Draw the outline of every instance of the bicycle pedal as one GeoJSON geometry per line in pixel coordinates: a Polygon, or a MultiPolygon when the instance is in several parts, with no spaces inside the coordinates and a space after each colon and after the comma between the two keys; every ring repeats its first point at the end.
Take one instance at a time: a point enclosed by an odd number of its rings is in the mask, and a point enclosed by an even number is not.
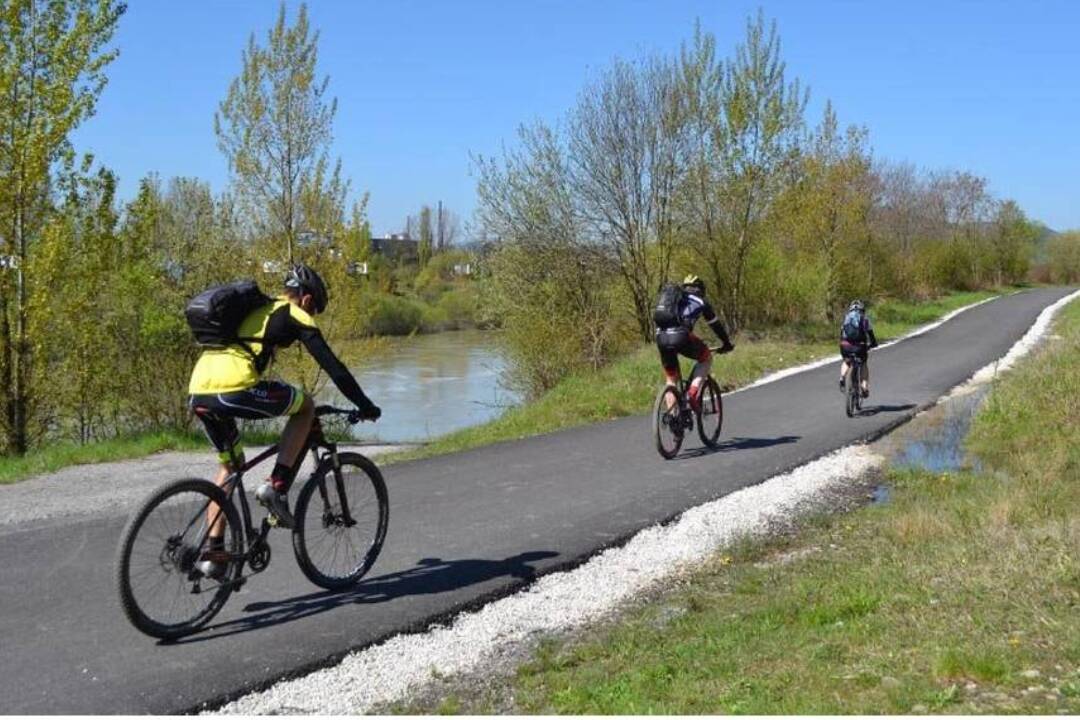
{"type": "Polygon", "coordinates": [[[264,521],[271,527],[277,527],[279,522],[277,516],[270,514],[264,521]]]}

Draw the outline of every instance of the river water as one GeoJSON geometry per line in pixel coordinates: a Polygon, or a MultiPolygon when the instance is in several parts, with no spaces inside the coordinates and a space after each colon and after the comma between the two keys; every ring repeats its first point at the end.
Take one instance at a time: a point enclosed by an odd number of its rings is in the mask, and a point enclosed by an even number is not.
{"type": "MultiPolygon", "coordinates": [[[[446,433],[493,419],[519,400],[519,396],[499,385],[505,364],[493,334],[480,331],[458,331],[389,339],[387,346],[365,364],[351,368],[364,391],[382,410],[382,418],[376,424],[362,423],[354,426],[354,433],[359,439],[395,443],[423,442],[446,433]]],[[[330,393],[339,398],[335,388],[330,393]]]]}

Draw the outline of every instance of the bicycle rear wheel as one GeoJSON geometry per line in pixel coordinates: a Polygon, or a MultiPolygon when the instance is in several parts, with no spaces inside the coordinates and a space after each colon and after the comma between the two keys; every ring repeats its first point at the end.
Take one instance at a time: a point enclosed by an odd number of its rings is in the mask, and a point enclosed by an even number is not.
{"type": "Polygon", "coordinates": [[[857,362],[853,362],[849,375],[849,381],[846,396],[846,404],[845,409],[848,417],[854,417],[859,408],[860,402],[859,397],[861,378],[861,371],[860,366],[857,362]]]}
{"type": "Polygon", "coordinates": [[[658,395],[654,408],[653,425],[655,441],[658,452],[666,459],[672,459],[678,454],[683,440],[684,432],[680,415],[679,393],[671,386],[665,386],[658,395]]]}
{"type": "Polygon", "coordinates": [[[718,440],[721,433],[723,421],[723,409],[721,393],[719,386],[715,379],[710,376],[702,383],[697,412],[698,426],[698,432],[702,441],[708,448],[715,449],[718,445],[718,440]]]}
{"type": "Polygon", "coordinates": [[[347,588],[358,582],[370,569],[380,553],[388,527],[388,495],[384,481],[377,466],[363,455],[352,453],[339,453],[340,471],[335,471],[330,462],[324,462],[303,487],[298,497],[294,516],[293,545],[298,565],[309,580],[320,587],[333,590],[347,588]],[[344,514],[343,499],[348,507],[348,519],[344,514]]]}
{"type": "Polygon", "coordinates": [[[143,633],[160,639],[174,639],[194,632],[212,619],[227,600],[242,569],[242,533],[238,513],[223,491],[211,482],[200,479],[183,479],[168,484],[149,496],[133,515],[122,533],[118,549],[115,577],[123,611],[131,623],[143,633]],[[210,522],[206,510],[216,504],[225,523],[223,550],[208,549],[207,533],[210,522]],[[225,569],[219,579],[204,577],[197,567],[200,561],[221,559],[225,569]]]}

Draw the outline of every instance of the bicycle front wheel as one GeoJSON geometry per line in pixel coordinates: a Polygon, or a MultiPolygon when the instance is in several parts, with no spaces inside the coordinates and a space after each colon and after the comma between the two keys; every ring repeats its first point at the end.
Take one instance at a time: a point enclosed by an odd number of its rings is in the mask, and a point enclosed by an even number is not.
{"type": "Polygon", "coordinates": [[[656,445],[658,452],[666,459],[672,459],[677,455],[682,444],[684,432],[680,415],[679,393],[671,386],[665,386],[658,395],[654,409],[653,426],[656,445]]]}
{"type": "Polygon", "coordinates": [[[143,633],[161,639],[174,639],[194,632],[212,619],[228,598],[242,569],[242,535],[238,513],[223,491],[211,482],[200,479],[184,479],[170,483],[152,494],[133,515],[122,533],[118,550],[115,577],[123,611],[131,623],[143,633]],[[217,517],[224,523],[224,548],[211,550],[208,546],[208,529],[217,517]],[[198,567],[205,560],[219,561],[217,577],[205,577],[198,567]]]}
{"type": "Polygon", "coordinates": [[[339,453],[340,470],[335,470],[329,462],[323,463],[303,487],[298,497],[294,516],[293,545],[298,565],[309,580],[320,587],[333,590],[346,588],[355,584],[369,571],[381,551],[388,525],[388,495],[384,481],[377,466],[363,455],[352,453],[339,453]]]}
{"type": "Polygon", "coordinates": [[[703,443],[712,450],[718,446],[718,439],[722,430],[723,418],[723,409],[721,393],[719,386],[715,379],[710,375],[702,385],[697,414],[699,435],[703,443]]]}

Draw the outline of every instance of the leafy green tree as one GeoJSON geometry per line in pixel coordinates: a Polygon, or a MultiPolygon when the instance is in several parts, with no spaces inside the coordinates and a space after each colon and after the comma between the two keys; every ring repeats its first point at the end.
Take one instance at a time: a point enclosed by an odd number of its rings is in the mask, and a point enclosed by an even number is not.
{"type": "MultiPolygon", "coordinates": [[[[274,27],[269,31],[265,47],[257,44],[253,33],[242,56],[242,73],[234,79],[214,118],[219,147],[228,161],[238,196],[256,219],[254,232],[269,236],[284,253],[271,256],[293,262],[299,234],[313,229],[306,226],[302,205],[304,193],[311,195],[313,183],[339,177],[337,170],[326,172],[327,157],[337,99],[327,99],[328,76],[317,80],[318,33],[310,30],[306,6],[302,3],[295,25],[287,26],[284,2],[274,27]]],[[[318,194],[333,193],[335,188],[319,188],[318,194]]]]}
{"type": "Polygon", "coordinates": [[[875,258],[866,256],[865,238],[870,234],[869,215],[872,202],[871,189],[871,161],[867,147],[867,134],[864,128],[852,127],[841,133],[832,104],[827,102],[822,122],[808,143],[807,151],[801,158],[800,177],[778,198],[773,211],[780,216],[778,225],[803,248],[807,248],[814,261],[806,269],[824,278],[823,314],[829,322],[835,321],[845,299],[851,296],[868,294],[871,288],[860,283],[860,279],[867,276],[875,258]]]}
{"type": "Polygon", "coordinates": [[[714,37],[697,31],[692,47],[684,48],[679,62],[683,101],[688,117],[685,122],[695,136],[688,144],[692,163],[681,203],[686,231],[717,285],[724,290],[722,309],[729,323],[737,328],[745,320],[742,306],[748,264],[754,246],[762,237],[763,223],[772,202],[786,185],[787,173],[795,159],[808,95],[797,80],[787,81],[775,21],[767,29],[762,12],[753,20],[748,20],[744,42],[737,46],[734,58],[725,63],[716,58],[714,37]]]}
{"type": "Polygon", "coordinates": [[[1001,285],[1007,282],[1017,282],[1026,276],[1029,270],[1035,242],[1039,232],[1037,226],[1029,220],[1016,202],[1012,200],[1007,200],[998,204],[989,238],[989,252],[992,269],[995,275],[996,284],[1001,285]]]}
{"type": "Polygon", "coordinates": [[[1075,230],[1057,234],[1049,240],[1046,252],[1050,278],[1053,282],[1073,284],[1080,282],[1080,231],[1075,230]]]}
{"type": "Polygon", "coordinates": [[[56,181],[56,167],[65,160],[72,166],[74,151],[69,141],[70,133],[92,114],[106,82],[105,69],[118,52],[105,49],[126,6],[113,0],[9,0],[0,5],[0,197],[0,256],[7,258],[0,279],[0,409],[3,449],[20,454],[28,450],[30,415],[35,392],[31,376],[34,349],[42,341],[31,337],[30,299],[35,281],[30,272],[36,245],[54,215],[51,187],[56,181]]]}

